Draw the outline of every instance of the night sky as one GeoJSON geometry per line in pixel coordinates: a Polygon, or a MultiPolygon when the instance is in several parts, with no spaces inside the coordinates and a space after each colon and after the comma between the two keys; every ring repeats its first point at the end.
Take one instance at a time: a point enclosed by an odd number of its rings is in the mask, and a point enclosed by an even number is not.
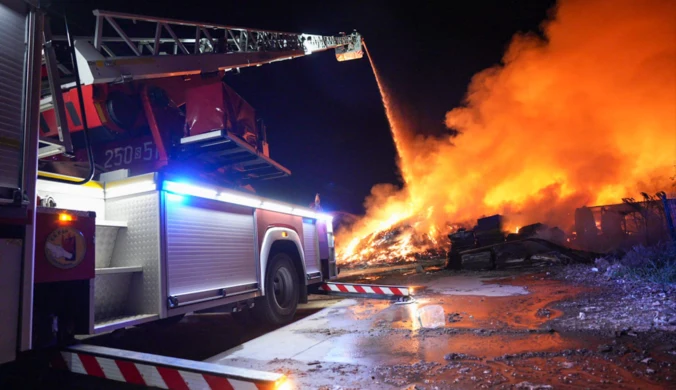
{"type": "MultiPolygon", "coordinates": [[[[256,28],[329,35],[356,30],[362,34],[380,72],[399,102],[404,103],[420,129],[437,136],[447,131],[443,123],[445,113],[460,104],[472,75],[499,62],[510,39],[517,32],[536,31],[555,1],[549,0],[497,0],[432,2],[356,1],[176,1],[170,5],[168,1],[128,0],[63,1],[53,0],[52,6],[70,17],[72,33],[79,35],[93,35],[94,25],[93,9],[98,9],[256,28]]],[[[226,76],[226,82],[251,104],[267,124],[271,157],[292,171],[291,177],[270,181],[255,187],[260,194],[303,205],[311,203],[317,191],[321,194],[323,208],[328,211],[363,212],[362,203],[374,184],[387,182],[401,185],[395,162],[396,154],[374,77],[367,59],[337,63],[333,51],[328,51],[293,60],[248,69],[226,76]]]]}

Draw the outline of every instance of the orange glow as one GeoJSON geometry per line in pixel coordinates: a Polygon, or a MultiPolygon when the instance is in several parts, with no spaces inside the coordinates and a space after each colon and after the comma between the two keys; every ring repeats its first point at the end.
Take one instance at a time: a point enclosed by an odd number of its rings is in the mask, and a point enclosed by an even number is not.
{"type": "Polygon", "coordinates": [[[446,126],[461,132],[457,137],[424,137],[403,115],[371,61],[398,154],[397,162],[404,184],[403,189],[386,183],[375,185],[365,202],[366,214],[362,219],[335,234],[339,263],[391,261],[395,259],[414,260],[416,255],[435,245],[442,245],[452,225],[471,228],[478,217],[499,213],[506,217],[507,231],[538,221],[570,231],[576,207],[622,202],[621,197],[639,196],[639,192],[674,191],[673,180],[676,164],[676,26],[676,2],[668,0],[561,0],[542,30],[545,40],[533,34],[515,34],[500,64],[476,74],[469,85],[464,104],[448,112],[445,119],[446,126]]]}
{"type": "Polygon", "coordinates": [[[69,222],[74,220],[73,216],[69,214],[65,213],[60,213],[58,218],[60,222],[69,222]]]}
{"type": "Polygon", "coordinates": [[[289,390],[293,389],[293,385],[291,381],[285,376],[284,377],[278,380],[275,384],[274,388],[277,390],[289,390]]]}

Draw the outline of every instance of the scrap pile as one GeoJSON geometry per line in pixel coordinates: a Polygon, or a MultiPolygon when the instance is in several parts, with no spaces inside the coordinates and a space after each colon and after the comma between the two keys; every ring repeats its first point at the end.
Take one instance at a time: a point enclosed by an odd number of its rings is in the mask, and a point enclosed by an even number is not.
{"type": "Polygon", "coordinates": [[[346,259],[343,267],[348,268],[352,265],[365,266],[371,266],[385,264],[395,264],[407,263],[425,259],[446,258],[450,242],[448,238],[437,239],[425,233],[419,233],[411,223],[403,223],[386,230],[371,234],[361,240],[354,249],[353,255],[346,259]]]}

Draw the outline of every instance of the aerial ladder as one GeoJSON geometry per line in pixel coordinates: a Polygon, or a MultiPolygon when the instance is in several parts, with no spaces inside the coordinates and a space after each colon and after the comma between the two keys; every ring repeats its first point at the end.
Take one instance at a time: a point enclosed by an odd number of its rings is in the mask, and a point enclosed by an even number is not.
{"type": "Polygon", "coordinates": [[[151,134],[114,148],[100,148],[89,158],[103,170],[122,167],[139,156],[146,162],[152,160],[152,168],[182,161],[194,167],[196,158],[201,160],[201,170],[212,171],[225,170],[243,181],[276,178],[290,175],[289,170],[270,159],[264,124],[252,115],[253,110],[227,86],[221,86],[220,78],[227,72],[302,57],[314,53],[333,49],[339,62],[363,57],[361,35],[356,32],[334,36],[274,31],[152,17],[99,10],[95,10],[96,28],[93,37],[52,36],[48,23],[45,24],[43,59],[45,80],[49,80],[49,88],[44,88],[40,104],[41,122],[39,158],[43,159],[40,169],[77,177],[91,176],[91,172],[73,169],[73,159],[86,160],[87,142],[79,141],[80,153],[76,153],[73,134],[88,128],[103,134],[89,136],[103,146],[138,133],[139,127],[148,126],[151,134]],[[229,102],[231,115],[243,123],[226,125],[228,118],[213,119],[229,102]],[[59,62],[56,48],[63,42],[69,42],[72,58],[59,62]],[[189,127],[185,130],[176,125],[185,121],[189,127]],[[219,100],[207,109],[212,110],[207,113],[204,106],[219,100]],[[72,62],[71,70],[63,64],[72,62]],[[212,147],[216,141],[221,141],[218,147],[212,147]],[[147,36],[139,36],[139,32],[147,32],[147,36]],[[220,127],[221,132],[209,131],[220,127]],[[174,116],[168,124],[167,116],[174,116]]]}

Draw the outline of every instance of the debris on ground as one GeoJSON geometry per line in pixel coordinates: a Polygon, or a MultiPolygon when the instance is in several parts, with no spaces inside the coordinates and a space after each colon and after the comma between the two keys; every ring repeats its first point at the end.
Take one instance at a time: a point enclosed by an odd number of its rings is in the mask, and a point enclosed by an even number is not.
{"type": "Polygon", "coordinates": [[[449,361],[454,360],[481,360],[478,357],[462,353],[449,353],[444,356],[444,359],[449,361]]]}
{"type": "Polygon", "coordinates": [[[576,310],[576,321],[564,318],[554,320],[557,326],[573,329],[603,330],[609,332],[624,332],[630,336],[635,336],[636,332],[659,331],[676,332],[676,284],[666,284],[635,280],[620,276],[625,266],[618,264],[611,264],[604,274],[589,272],[589,265],[571,265],[563,267],[553,267],[550,271],[552,277],[589,288],[589,291],[575,301],[561,302],[558,307],[564,310],[576,310]]]}
{"type": "Polygon", "coordinates": [[[553,386],[549,385],[537,384],[533,384],[529,382],[521,382],[516,385],[516,389],[535,390],[548,390],[553,389],[553,386]]]}
{"type": "Polygon", "coordinates": [[[597,347],[598,352],[603,353],[607,352],[611,352],[612,350],[612,346],[605,344],[601,344],[603,345],[599,345],[598,349],[597,347]]]}

